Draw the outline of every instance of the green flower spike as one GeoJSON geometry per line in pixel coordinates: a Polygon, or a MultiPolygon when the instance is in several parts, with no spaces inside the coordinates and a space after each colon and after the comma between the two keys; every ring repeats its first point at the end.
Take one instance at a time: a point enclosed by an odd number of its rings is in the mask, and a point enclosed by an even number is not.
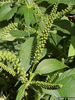
{"type": "Polygon", "coordinates": [[[32,82],[32,84],[36,84],[34,85],[39,86],[46,89],[52,89],[53,90],[54,89],[58,89],[62,87],[62,85],[60,84],[52,84],[40,81],[35,81],[37,82],[32,82]]]}
{"type": "Polygon", "coordinates": [[[4,69],[4,70],[8,72],[12,75],[15,76],[16,75],[15,71],[11,69],[5,65],[0,62],[0,67],[4,69]]]}
{"type": "Polygon", "coordinates": [[[0,36],[0,39],[4,38],[6,34],[7,35],[8,34],[10,30],[18,27],[18,23],[12,23],[7,26],[5,28],[3,32],[0,36]]]}

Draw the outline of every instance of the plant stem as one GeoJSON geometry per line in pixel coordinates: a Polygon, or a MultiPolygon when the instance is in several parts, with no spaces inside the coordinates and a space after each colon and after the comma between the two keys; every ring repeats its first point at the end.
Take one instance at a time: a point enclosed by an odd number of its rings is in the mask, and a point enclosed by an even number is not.
{"type": "Polygon", "coordinates": [[[43,30],[39,23],[38,22],[37,18],[34,13],[34,17],[38,25],[42,32],[43,32],[43,30]]]}
{"type": "Polygon", "coordinates": [[[30,75],[30,79],[29,80],[25,86],[25,91],[27,89],[30,84],[32,80],[35,75],[35,73],[31,73],[30,75]]]}
{"type": "Polygon", "coordinates": [[[39,100],[46,94],[42,93],[41,93],[32,86],[31,87],[32,89],[39,94],[40,94],[38,98],[36,99],[39,100]]]}

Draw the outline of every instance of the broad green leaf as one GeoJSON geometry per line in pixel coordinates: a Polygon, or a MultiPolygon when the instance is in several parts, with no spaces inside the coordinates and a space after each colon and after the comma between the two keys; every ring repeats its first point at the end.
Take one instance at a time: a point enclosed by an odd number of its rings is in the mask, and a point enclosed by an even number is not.
{"type": "Polygon", "coordinates": [[[20,68],[24,67],[24,70],[27,71],[28,70],[30,66],[29,67],[30,60],[30,56],[32,48],[32,46],[34,38],[32,37],[30,38],[28,38],[24,44],[23,42],[23,44],[20,51],[20,57],[22,61],[21,60],[22,64],[20,67],[22,67],[20,68]]]}
{"type": "Polygon", "coordinates": [[[46,12],[46,8],[44,7],[40,7],[38,8],[42,11],[40,12],[44,14],[46,12]]]}
{"type": "MultiPolygon", "coordinates": [[[[62,32],[66,34],[70,34],[68,35],[72,34],[67,30],[58,26],[57,25],[55,29],[62,32]]],[[[66,27],[65,26],[65,28],[66,28],[66,27]]]]}
{"type": "Polygon", "coordinates": [[[17,11],[17,6],[16,6],[12,8],[11,9],[3,18],[3,19],[7,19],[8,20],[12,18],[13,16],[17,11]]]}
{"type": "Polygon", "coordinates": [[[74,24],[71,24],[73,23],[68,20],[66,20],[62,19],[62,20],[54,22],[55,28],[57,30],[61,31],[66,34],[70,34],[74,35],[73,32],[74,34],[75,30],[72,26],[74,26],[74,24]]]}
{"type": "Polygon", "coordinates": [[[58,35],[59,34],[51,34],[51,38],[49,38],[50,42],[54,44],[55,45],[56,45],[60,42],[63,37],[58,35]]]}
{"type": "Polygon", "coordinates": [[[11,9],[10,6],[10,4],[8,3],[6,3],[2,5],[0,9],[0,14],[4,14],[5,13],[11,9]]]}
{"type": "Polygon", "coordinates": [[[75,0],[59,0],[59,3],[62,3],[70,5],[74,5],[75,4],[75,0]]]}
{"type": "Polygon", "coordinates": [[[41,61],[37,67],[36,72],[36,73],[43,74],[45,74],[53,72],[57,70],[59,70],[67,67],[69,67],[59,61],[55,59],[46,59],[42,61],[42,63],[41,61]]]}
{"type": "Polygon", "coordinates": [[[74,56],[75,54],[75,36],[71,36],[71,41],[68,54],[69,58],[71,56],[74,56]]]}
{"type": "Polygon", "coordinates": [[[32,4],[33,0],[28,0],[28,3],[31,4],[32,4]]]}
{"type": "Polygon", "coordinates": [[[67,71],[60,75],[60,76],[55,82],[55,84],[62,84],[64,86],[56,91],[59,92],[60,96],[61,97],[75,97],[75,68],[74,68],[72,69],[71,69],[67,71]]]}
{"type": "Polygon", "coordinates": [[[17,6],[16,6],[12,8],[11,9],[10,4],[7,4],[7,3],[3,5],[0,10],[0,21],[7,20],[9,20],[11,17],[12,19],[12,17],[17,10],[17,6]]]}
{"type": "Polygon", "coordinates": [[[22,100],[22,99],[24,95],[25,90],[25,86],[22,86],[19,90],[17,95],[16,100],[22,100]]]}
{"type": "MultiPolygon", "coordinates": [[[[59,3],[62,3],[70,5],[74,5],[75,4],[75,0],[59,0],[59,3]]],[[[48,0],[49,3],[54,4],[58,1],[56,0],[48,0]]]]}
{"type": "Polygon", "coordinates": [[[42,92],[46,94],[52,95],[56,97],[60,97],[60,95],[58,91],[56,90],[51,90],[43,88],[41,88],[42,92]]]}
{"type": "Polygon", "coordinates": [[[8,33],[5,37],[2,38],[2,40],[5,40],[12,41],[16,39],[16,37],[14,37],[8,33]]]}
{"type": "Polygon", "coordinates": [[[26,6],[27,5],[22,5],[19,9],[17,13],[18,14],[24,15],[24,10],[26,6]]]}
{"type": "MultiPolygon", "coordinates": [[[[44,0],[40,0],[36,0],[36,4],[39,4],[44,1],[44,0]]],[[[45,0],[46,1],[47,1],[49,0],[45,0]]]]}
{"type": "Polygon", "coordinates": [[[24,10],[24,16],[27,27],[29,37],[30,36],[29,27],[31,21],[33,16],[33,9],[29,8],[26,6],[24,10]]]}
{"type": "Polygon", "coordinates": [[[71,14],[75,14],[75,9],[74,9],[69,13],[71,14]]]}
{"type": "Polygon", "coordinates": [[[2,21],[2,18],[11,10],[10,5],[11,4],[4,4],[0,9],[0,21],[2,21]]]}
{"type": "Polygon", "coordinates": [[[28,36],[27,32],[26,32],[22,30],[11,30],[10,33],[13,37],[21,37],[28,36]]]}

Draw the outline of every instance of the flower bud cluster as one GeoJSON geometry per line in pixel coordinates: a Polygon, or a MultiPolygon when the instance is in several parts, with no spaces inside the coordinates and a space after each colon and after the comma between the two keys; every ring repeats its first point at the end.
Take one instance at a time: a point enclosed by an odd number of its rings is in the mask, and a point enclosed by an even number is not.
{"type": "Polygon", "coordinates": [[[29,26],[29,31],[35,33],[36,31],[34,28],[30,27],[29,26]]]}
{"type": "Polygon", "coordinates": [[[0,38],[1,40],[4,36],[5,38],[5,35],[9,33],[10,30],[18,27],[18,23],[12,23],[7,26],[5,28],[3,32],[0,36],[0,38]]]}
{"type": "MultiPolygon", "coordinates": [[[[37,32],[34,28],[30,27],[29,26],[29,31],[37,34],[38,36],[39,34],[39,38],[42,34],[41,32],[37,30],[37,32]]],[[[27,27],[25,23],[25,27],[24,31],[28,32],[27,31],[27,27]]]]}
{"type": "Polygon", "coordinates": [[[60,18],[64,15],[72,10],[73,6],[71,6],[65,9],[60,12],[57,12],[56,17],[55,19],[60,18]]]}
{"type": "Polygon", "coordinates": [[[11,69],[2,63],[0,63],[0,67],[4,69],[4,70],[8,72],[12,75],[15,76],[16,75],[15,71],[11,69]]]}
{"type": "Polygon", "coordinates": [[[17,70],[17,74],[20,73],[20,68],[19,67],[21,64],[20,60],[18,59],[20,58],[16,58],[16,56],[10,52],[8,51],[9,52],[3,51],[5,52],[0,51],[0,62],[4,61],[8,61],[13,65],[14,71],[16,69],[17,70]]]}
{"type": "Polygon", "coordinates": [[[46,43],[46,41],[48,37],[48,33],[49,33],[52,26],[52,24],[55,18],[54,18],[57,10],[58,2],[54,5],[54,6],[51,13],[47,19],[45,17],[45,21],[46,25],[40,37],[40,40],[35,53],[34,60],[35,58],[35,63],[38,63],[41,56],[42,55],[38,53],[41,53],[46,43]]]}
{"type": "Polygon", "coordinates": [[[24,70],[21,70],[21,74],[20,72],[19,77],[22,83],[26,83],[28,81],[27,77],[28,75],[27,73],[25,77],[24,73],[25,74],[24,70]]]}
{"type": "Polygon", "coordinates": [[[59,71],[55,73],[50,77],[52,78],[49,78],[48,82],[51,83],[52,83],[59,73],[59,71]]]}
{"type": "Polygon", "coordinates": [[[37,4],[33,3],[33,7],[35,11],[35,14],[39,14],[38,15],[42,20],[44,20],[43,14],[42,13],[37,4]]]}
{"type": "Polygon", "coordinates": [[[5,52],[0,51],[0,62],[5,61],[9,61],[12,66],[13,64],[13,68],[14,70],[11,69],[5,65],[1,63],[0,64],[2,68],[14,76],[15,76],[15,74],[18,74],[20,79],[22,83],[24,83],[28,80],[27,79],[24,74],[25,74],[24,69],[25,68],[21,68],[19,67],[21,64],[20,59],[15,56],[15,55],[8,51],[9,52],[3,51],[5,52]],[[16,70],[16,73],[15,72],[16,70]]]}
{"type": "Polygon", "coordinates": [[[62,87],[62,85],[60,84],[52,84],[40,81],[35,81],[30,84],[36,84],[34,85],[39,86],[46,89],[53,89],[51,90],[55,89],[58,89],[62,87]]]}
{"type": "MultiPolygon", "coordinates": [[[[50,16],[49,14],[48,19],[46,23],[46,28],[48,32],[48,34],[51,30],[52,25],[54,20],[55,20],[56,16],[57,6],[58,8],[58,1],[60,0],[57,0],[57,1],[54,6],[52,10],[50,16]]],[[[45,20],[46,20],[46,19],[45,18],[45,20]]]]}

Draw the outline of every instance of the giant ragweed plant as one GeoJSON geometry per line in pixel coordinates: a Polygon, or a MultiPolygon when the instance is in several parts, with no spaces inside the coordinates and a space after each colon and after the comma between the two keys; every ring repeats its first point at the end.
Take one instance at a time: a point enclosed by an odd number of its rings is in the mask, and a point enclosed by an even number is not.
{"type": "MultiPolygon", "coordinates": [[[[61,12],[59,10],[60,6],[59,5],[60,1],[58,0],[53,4],[51,5],[49,1],[44,1],[46,2],[39,1],[27,0],[9,0],[3,1],[4,0],[0,1],[0,8],[1,6],[0,12],[1,16],[0,19],[0,23],[2,23],[2,25],[0,25],[1,30],[0,33],[0,46],[1,44],[0,51],[0,81],[2,81],[0,87],[1,89],[0,94],[2,98],[2,95],[5,99],[10,100],[31,100],[29,99],[36,100],[40,100],[44,99],[46,100],[50,100],[50,96],[63,97],[69,97],[69,94],[65,93],[63,93],[64,89],[64,86],[66,89],[68,82],[69,84],[67,90],[69,92],[68,88],[71,89],[71,82],[65,81],[70,79],[74,82],[72,79],[73,78],[72,74],[75,69],[67,71],[70,69],[69,63],[73,61],[74,57],[69,57],[71,56],[75,56],[70,54],[70,52],[72,48],[72,43],[70,45],[70,41],[70,34],[67,29],[63,29],[64,27],[62,26],[65,22],[69,24],[70,23],[74,28],[74,24],[67,19],[70,12],[74,10],[74,5],[72,5],[68,7],[64,3],[65,8],[62,8],[61,12]],[[65,42],[67,41],[70,46],[70,48],[66,47],[65,42]],[[45,2],[48,3],[45,6],[45,2]],[[4,26],[3,23],[7,23],[4,26]],[[65,33],[67,34],[65,36],[64,32],[65,33]],[[46,10],[43,12],[41,11],[46,10]],[[69,78],[66,77],[69,76],[69,78]],[[69,74],[70,71],[70,76],[69,74]],[[1,87],[2,84],[2,89],[1,87]],[[18,89],[18,94],[17,92],[18,89]]],[[[74,96],[72,93],[70,96],[74,96]]],[[[71,38],[74,39],[73,35],[71,38]]],[[[72,88],[74,85],[73,83],[72,88]]]]}

